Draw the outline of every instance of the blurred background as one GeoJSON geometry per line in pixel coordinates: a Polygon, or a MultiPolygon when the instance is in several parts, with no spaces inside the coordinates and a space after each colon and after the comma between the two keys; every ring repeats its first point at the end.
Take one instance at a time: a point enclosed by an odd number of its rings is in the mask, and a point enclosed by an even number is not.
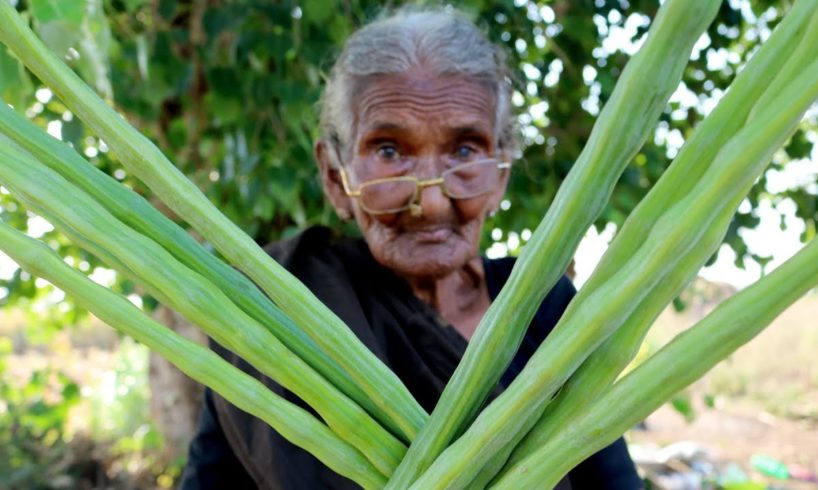
{"type": "MultiPolygon", "coordinates": [[[[383,3],[365,0],[248,1],[202,0],[2,0],[15,4],[49,46],[150,138],[235,222],[263,244],[291,235],[314,223],[343,228],[323,199],[310,148],[317,133],[316,101],[335,54],[351,31],[379,14],[383,3]]],[[[186,445],[195,427],[201,389],[142,346],[105,326],[44,281],[33,279],[0,253],[0,488],[173,488],[184,463],[186,445]]],[[[810,294],[785,313],[763,334],[628,434],[632,452],[653,488],[818,488],[814,474],[818,469],[818,295],[810,294]]],[[[628,57],[638,49],[659,5],[656,0],[472,0],[453,4],[472,15],[497,43],[504,45],[515,72],[513,101],[518,110],[524,153],[515,165],[508,195],[482,238],[486,254],[493,257],[519,254],[575,160],[628,57]]],[[[814,108],[739,208],[721,249],[659,321],[644,345],[637,363],[722,301],[790,256],[814,235],[818,218],[818,112],[814,108]]],[[[619,226],[673,158],[696,123],[713,108],[741,66],[787,12],[790,1],[725,0],[715,22],[697,44],[683,80],[651,137],[620,179],[612,199],[579,248],[570,274],[581,287],[619,226]]],[[[85,155],[90,161],[136,191],[148,195],[144,186],[109,158],[106,147],[0,45],[0,93],[4,101],[85,155]]],[[[197,331],[29,212],[0,186],[0,218],[47,242],[71,263],[183,334],[202,340],[197,331]]]]}

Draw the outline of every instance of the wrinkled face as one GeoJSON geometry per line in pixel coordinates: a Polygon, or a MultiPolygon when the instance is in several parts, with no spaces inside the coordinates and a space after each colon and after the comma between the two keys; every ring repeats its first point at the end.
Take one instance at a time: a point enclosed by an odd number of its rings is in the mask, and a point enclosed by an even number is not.
{"type": "MultiPolygon", "coordinates": [[[[429,180],[458,164],[499,156],[496,152],[495,129],[495,101],[489,88],[483,83],[460,76],[444,77],[421,74],[380,76],[367,81],[356,94],[351,151],[344,160],[353,189],[371,179],[407,175],[429,180]]],[[[420,215],[406,211],[388,214],[372,214],[364,210],[359,199],[351,199],[350,208],[376,260],[403,276],[433,278],[448,274],[477,256],[479,237],[486,215],[496,208],[505,190],[508,171],[501,171],[496,178],[496,183],[488,193],[470,199],[449,199],[439,185],[422,188],[419,194],[420,215]]]]}

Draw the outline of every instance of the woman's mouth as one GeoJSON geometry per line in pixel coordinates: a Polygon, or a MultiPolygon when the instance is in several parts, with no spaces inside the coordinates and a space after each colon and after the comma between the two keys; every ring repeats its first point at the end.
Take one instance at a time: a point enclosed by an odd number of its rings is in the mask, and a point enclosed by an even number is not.
{"type": "Polygon", "coordinates": [[[452,232],[451,228],[435,228],[431,229],[422,229],[413,231],[417,242],[422,243],[440,243],[444,242],[448,239],[452,232]]]}

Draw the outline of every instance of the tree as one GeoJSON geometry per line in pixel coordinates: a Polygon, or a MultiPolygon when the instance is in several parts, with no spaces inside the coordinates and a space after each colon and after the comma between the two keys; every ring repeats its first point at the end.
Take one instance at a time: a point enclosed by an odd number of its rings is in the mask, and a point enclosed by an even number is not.
{"type": "MultiPolygon", "coordinates": [[[[364,0],[248,1],[190,0],[30,0],[17,2],[17,8],[28,15],[41,37],[160,147],[231,218],[263,244],[287,236],[313,223],[341,226],[324,200],[312,160],[312,143],[317,136],[316,102],[334,55],[353,30],[378,14],[379,3],[364,0]]],[[[458,6],[474,15],[495,41],[504,45],[514,70],[515,96],[525,150],[513,173],[506,206],[486,228],[518,232],[535,227],[586,141],[596,113],[610,95],[614,81],[655,15],[658,2],[643,0],[559,0],[537,3],[521,0],[468,0],[458,6]]],[[[726,1],[687,69],[682,87],[664,114],[655,134],[623,175],[608,206],[595,225],[620,224],[660,175],[712,98],[718,98],[747,57],[756,38],[763,37],[779,21],[789,2],[766,0],[726,1]]],[[[4,100],[83,152],[91,161],[142,193],[145,188],[108,157],[107,148],[27,73],[5,49],[0,46],[0,91],[4,100]]],[[[758,225],[754,212],[763,198],[793,201],[809,235],[815,233],[817,190],[806,186],[769,191],[765,176],[758,183],[732,224],[725,241],[736,251],[739,262],[767,260],[751,253],[738,231],[758,225]]],[[[48,292],[19,270],[9,279],[0,279],[0,304],[41,297],[48,292]]],[[[771,168],[779,170],[813,150],[814,117],[776,157],[771,168]]],[[[54,231],[44,231],[45,239],[83,267],[92,268],[102,265],[54,231]]],[[[38,225],[7,193],[0,192],[0,217],[21,228],[38,225]]],[[[73,309],[49,322],[56,328],[71,322],[83,312],[73,309]]],[[[134,287],[124,280],[116,288],[130,294],[134,287]]]]}
{"type": "MultiPolygon", "coordinates": [[[[178,166],[206,192],[222,211],[262,243],[272,241],[313,223],[338,223],[323,199],[314,168],[311,147],[317,135],[315,109],[323,78],[344,39],[359,25],[378,14],[377,2],[323,0],[271,2],[198,0],[179,1],[165,0],[32,0],[20,3],[17,8],[28,13],[41,36],[103,94],[111,97],[118,108],[143,132],[153,138],[178,166]]],[[[525,151],[516,167],[508,195],[509,211],[499,213],[490,227],[519,232],[536,225],[587,138],[596,114],[611,92],[615,78],[645,32],[658,5],[652,1],[556,1],[539,4],[525,1],[473,0],[462,4],[506,51],[515,70],[516,97],[525,151]]],[[[750,46],[778,22],[788,2],[758,0],[726,2],[685,73],[684,85],[663,116],[654,141],[649,141],[622,177],[598,227],[610,222],[620,224],[658,177],[705,108],[707,99],[719,97],[750,52],[750,46]]],[[[105,152],[106,148],[44,90],[6,51],[0,48],[0,90],[5,100],[85,153],[95,163],[142,192],[142,186],[118,168],[105,152]]],[[[765,262],[748,250],[737,230],[759,224],[753,212],[762,197],[770,195],[762,178],[749,198],[750,205],[737,214],[726,241],[737,253],[739,264],[748,259],[765,262]]],[[[776,191],[773,200],[793,199],[810,235],[817,219],[815,190],[804,187],[776,191]]],[[[771,168],[780,170],[792,160],[807,156],[813,147],[806,128],[795,135],[771,168]]],[[[34,294],[36,287],[18,277],[0,284],[8,290],[6,299],[34,294]]],[[[2,194],[2,218],[19,223],[25,219],[24,210],[2,194]]],[[[68,254],[97,264],[73,248],[68,254]]]]}

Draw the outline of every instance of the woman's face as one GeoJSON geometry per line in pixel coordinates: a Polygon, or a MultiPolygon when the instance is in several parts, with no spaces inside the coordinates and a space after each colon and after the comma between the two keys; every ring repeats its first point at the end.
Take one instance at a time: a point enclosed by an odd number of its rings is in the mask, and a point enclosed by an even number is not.
{"type": "MultiPolygon", "coordinates": [[[[351,151],[343,158],[353,189],[374,178],[409,175],[424,179],[437,178],[444,170],[460,163],[496,157],[495,124],[495,102],[491,92],[483,83],[460,76],[442,77],[419,73],[411,75],[395,75],[372,77],[358,90],[353,101],[354,115],[351,151]]],[[[487,193],[475,198],[454,200],[447,197],[439,185],[422,188],[418,199],[422,214],[406,211],[389,214],[372,214],[363,209],[358,200],[339,196],[337,188],[326,190],[337,207],[343,207],[354,216],[375,259],[400,275],[421,278],[441,277],[461,267],[477,256],[479,237],[486,215],[497,207],[505,190],[508,171],[498,173],[496,185],[487,193]]],[[[325,185],[339,185],[338,179],[324,177],[325,185]]],[[[322,151],[317,151],[320,162],[322,151]]]]}

